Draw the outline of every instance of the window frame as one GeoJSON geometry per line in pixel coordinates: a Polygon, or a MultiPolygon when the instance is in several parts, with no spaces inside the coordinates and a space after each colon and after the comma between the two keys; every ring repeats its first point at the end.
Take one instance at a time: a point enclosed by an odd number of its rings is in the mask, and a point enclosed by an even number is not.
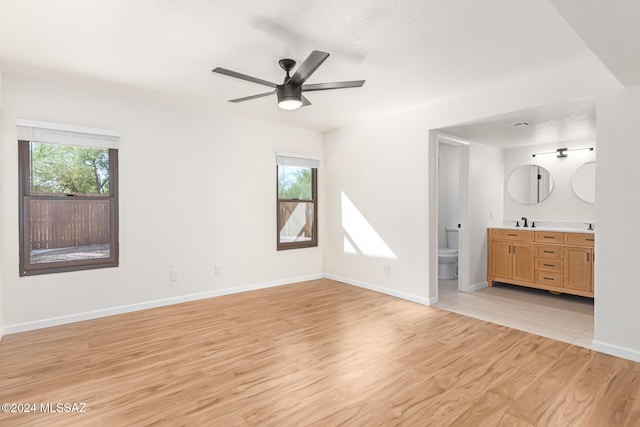
{"type": "Polygon", "coordinates": [[[311,199],[281,199],[279,196],[279,168],[284,165],[276,164],[276,211],[277,215],[276,222],[277,251],[314,247],[318,247],[318,212],[317,189],[317,167],[308,166],[311,170],[311,199]],[[281,212],[280,205],[282,202],[288,203],[292,202],[305,203],[311,203],[313,207],[312,239],[305,241],[281,242],[280,237],[281,212]]]}
{"type": "Polygon", "coordinates": [[[60,195],[31,195],[31,159],[30,146],[31,142],[41,142],[22,139],[18,139],[19,205],[19,277],[27,276],[115,267],[119,266],[119,243],[118,239],[119,233],[118,225],[119,219],[118,196],[118,149],[103,147],[108,149],[109,157],[109,196],[97,196],[75,195],[71,197],[60,195]],[[31,200],[53,200],[61,202],[71,202],[97,200],[110,202],[110,211],[109,220],[110,224],[109,235],[110,256],[106,258],[100,258],[32,264],[31,259],[30,228],[30,204],[31,200]]]}

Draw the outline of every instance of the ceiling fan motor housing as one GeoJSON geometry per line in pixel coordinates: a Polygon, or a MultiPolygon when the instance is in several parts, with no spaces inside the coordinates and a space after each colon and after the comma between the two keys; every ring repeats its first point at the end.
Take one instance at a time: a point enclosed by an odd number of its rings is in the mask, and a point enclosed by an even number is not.
{"type": "Polygon", "coordinates": [[[300,101],[302,96],[302,87],[299,85],[291,85],[283,84],[276,87],[276,92],[279,103],[286,101],[300,101]]]}

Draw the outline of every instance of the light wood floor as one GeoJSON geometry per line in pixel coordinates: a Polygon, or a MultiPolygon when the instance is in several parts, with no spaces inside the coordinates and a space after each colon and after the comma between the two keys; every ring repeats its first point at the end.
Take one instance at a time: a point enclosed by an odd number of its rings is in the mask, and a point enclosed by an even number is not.
{"type": "Polygon", "coordinates": [[[0,414],[0,425],[62,425],[118,426],[123,425],[242,425],[291,426],[314,425],[503,426],[640,426],[640,365],[569,344],[327,280],[309,282],[182,304],[8,336],[0,344],[0,402],[86,402],[86,413],[0,414]]]}
{"type": "Polygon", "coordinates": [[[570,295],[552,295],[546,291],[504,284],[496,284],[492,287],[469,293],[457,292],[457,280],[440,280],[439,285],[439,299],[438,308],[506,326],[591,349],[594,331],[594,307],[592,299],[570,295]]]}

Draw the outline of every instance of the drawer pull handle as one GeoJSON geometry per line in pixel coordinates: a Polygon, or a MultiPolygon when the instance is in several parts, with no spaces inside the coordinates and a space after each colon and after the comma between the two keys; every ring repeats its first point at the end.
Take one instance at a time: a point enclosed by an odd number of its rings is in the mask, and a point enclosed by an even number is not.
{"type": "Polygon", "coordinates": [[[546,253],[550,253],[551,254],[555,253],[555,251],[551,251],[545,250],[542,252],[546,253]]]}
{"type": "Polygon", "coordinates": [[[594,238],[587,238],[584,240],[589,241],[594,241],[594,238]]]}
{"type": "Polygon", "coordinates": [[[548,239],[555,239],[555,237],[553,236],[543,236],[543,238],[548,239]]]}
{"type": "Polygon", "coordinates": [[[553,280],[555,279],[548,277],[544,277],[543,275],[543,279],[548,280],[554,281],[553,280]]]}
{"type": "Polygon", "coordinates": [[[555,265],[551,264],[543,264],[544,266],[549,267],[555,267],[555,265]]]}
{"type": "Polygon", "coordinates": [[[516,234],[514,234],[508,233],[508,236],[513,236],[514,237],[518,235],[516,234]]]}

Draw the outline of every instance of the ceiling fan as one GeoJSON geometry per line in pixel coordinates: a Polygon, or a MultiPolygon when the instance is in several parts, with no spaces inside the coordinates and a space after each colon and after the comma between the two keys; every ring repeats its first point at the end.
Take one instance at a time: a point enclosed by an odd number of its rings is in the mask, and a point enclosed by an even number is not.
{"type": "Polygon", "coordinates": [[[280,67],[287,73],[282,84],[277,84],[254,77],[219,67],[212,70],[213,72],[256,83],[273,88],[274,90],[270,92],[234,99],[228,101],[236,103],[276,94],[279,107],[286,110],[293,110],[303,106],[312,105],[302,92],[339,89],[364,86],[365,80],[310,84],[303,84],[329,56],[329,53],[314,50],[297,69],[293,76],[290,76],[290,71],[296,66],[296,61],[289,59],[281,59],[279,62],[280,67]]]}

